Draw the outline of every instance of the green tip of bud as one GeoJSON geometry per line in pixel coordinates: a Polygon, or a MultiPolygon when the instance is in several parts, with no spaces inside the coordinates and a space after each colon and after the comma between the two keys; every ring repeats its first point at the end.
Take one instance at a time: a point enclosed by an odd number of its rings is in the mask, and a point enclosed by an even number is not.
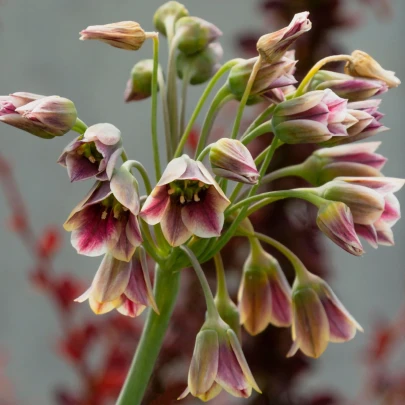
{"type": "Polygon", "coordinates": [[[182,4],[175,1],[169,1],[158,8],[154,15],[153,20],[154,25],[157,30],[163,35],[167,36],[167,30],[166,28],[167,24],[174,24],[178,20],[183,17],[189,16],[188,10],[182,4]]]}

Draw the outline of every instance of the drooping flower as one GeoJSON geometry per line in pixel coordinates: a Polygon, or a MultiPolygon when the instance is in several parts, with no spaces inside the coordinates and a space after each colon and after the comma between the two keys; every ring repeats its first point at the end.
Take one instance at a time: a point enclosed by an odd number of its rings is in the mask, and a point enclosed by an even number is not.
{"type": "Polygon", "coordinates": [[[156,29],[163,35],[167,36],[168,27],[172,28],[177,21],[181,18],[189,15],[188,11],[184,5],[176,1],[168,1],[159,7],[156,11],[153,18],[153,22],[156,29]]]}
{"type": "Polygon", "coordinates": [[[135,51],[141,48],[146,39],[150,38],[158,34],[145,32],[137,22],[131,21],[123,21],[120,22],[103,25],[90,26],[80,32],[81,35],[80,40],[98,40],[120,49],[135,51]]]}
{"type": "Polygon", "coordinates": [[[282,102],[275,108],[272,120],[273,133],[283,142],[292,144],[303,143],[318,143],[326,141],[334,137],[346,137],[348,134],[348,129],[357,122],[347,109],[347,101],[339,97],[329,89],[321,91],[313,91],[296,98],[282,102]]]}
{"type": "Polygon", "coordinates": [[[394,195],[396,191],[400,190],[405,183],[405,180],[385,177],[339,177],[334,180],[317,189],[317,194],[322,197],[329,200],[342,202],[350,208],[355,226],[356,233],[366,239],[374,248],[380,244],[391,245],[394,243],[391,228],[400,218],[400,208],[398,200],[394,195]]]}
{"type": "MultiPolygon", "coordinates": [[[[273,90],[291,86],[297,83],[294,75],[296,61],[295,60],[293,51],[289,51],[277,61],[273,63],[262,62],[259,68],[252,87],[249,98],[249,102],[256,100],[260,101],[264,98],[271,98],[273,95],[273,90]]],[[[227,82],[227,85],[231,93],[239,100],[242,98],[254,66],[257,61],[258,56],[247,60],[242,59],[230,70],[227,82]]]]}
{"type": "Polygon", "coordinates": [[[395,72],[389,71],[384,69],[380,64],[364,51],[356,50],[351,53],[352,59],[346,63],[345,68],[345,73],[355,77],[361,76],[370,78],[380,80],[386,83],[389,88],[396,87],[400,85],[401,81],[395,76],[395,72]]]}
{"type": "Polygon", "coordinates": [[[362,77],[356,77],[336,72],[324,70],[320,70],[315,75],[311,81],[309,88],[309,90],[323,90],[329,88],[340,97],[347,99],[351,102],[362,101],[366,100],[374,96],[384,93],[389,89],[385,82],[362,77]]]}
{"type": "Polygon", "coordinates": [[[250,152],[240,141],[227,138],[222,138],[213,144],[210,150],[210,162],[214,173],[219,176],[232,180],[248,184],[256,184],[259,176],[256,166],[250,152]]]}
{"type": "Polygon", "coordinates": [[[292,300],[293,302],[293,313],[292,336],[293,344],[287,356],[291,357],[300,349],[306,356],[317,358],[325,351],[329,342],[340,343],[348,341],[354,338],[357,330],[363,331],[362,327],[358,324],[346,309],[325,281],[315,275],[308,273],[307,278],[305,282],[301,282],[296,279],[293,288],[292,300]]]}
{"type": "Polygon", "coordinates": [[[244,269],[243,276],[238,295],[239,308],[240,312],[240,322],[251,335],[257,335],[266,329],[269,324],[281,327],[286,327],[291,325],[292,316],[291,301],[291,289],[277,260],[263,249],[258,241],[254,239],[251,242],[251,252],[244,265],[244,269]]]}
{"type": "Polygon", "coordinates": [[[174,159],[169,163],[160,180],[143,205],[140,215],[150,225],[161,223],[163,234],[171,246],[178,246],[184,243],[193,235],[203,238],[219,236],[224,222],[224,212],[230,202],[212,176],[201,162],[190,159],[186,154],[181,157],[174,159]]]}
{"type": "Polygon", "coordinates": [[[189,370],[188,381],[188,387],[179,399],[185,398],[189,393],[205,402],[215,397],[224,389],[233,396],[246,398],[250,396],[253,389],[260,393],[261,392],[254,379],[245,358],[238,339],[234,331],[220,319],[216,325],[208,322],[203,326],[197,336],[193,356],[189,370]]]}
{"type": "Polygon", "coordinates": [[[159,313],[153,294],[146,258],[143,251],[133,255],[132,259],[128,262],[120,261],[108,253],[104,257],[89,289],[74,301],[79,302],[83,302],[88,299],[90,306],[94,313],[99,314],[103,314],[115,309],[124,315],[132,317],[139,316],[144,310],[148,306],[152,307],[156,313],[159,313]]]}
{"type": "Polygon", "coordinates": [[[125,102],[129,102],[141,100],[145,99],[151,96],[152,92],[153,59],[146,59],[138,62],[134,65],[131,71],[130,77],[127,83],[124,95],[125,102]]]}
{"type": "Polygon", "coordinates": [[[114,167],[123,150],[121,138],[121,132],[113,125],[106,123],[94,125],[88,128],[85,133],[74,140],[65,148],[62,154],[57,162],[66,168],[71,182],[88,179],[94,177],[100,180],[110,180],[112,176],[114,167]]]}
{"type": "Polygon", "coordinates": [[[311,29],[312,24],[308,18],[309,12],[304,12],[295,14],[292,20],[288,26],[275,32],[264,35],[260,37],[257,43],[257,49],[262,58],[269,63],[273,63],[280,59],[288,49],[296,40],[300,36],[311,29]]]}
{"type": "Polygon", "coordinates": [[[140,204],[136,180],[124,165],[115,171],[110,181],[97,182],[83,200],[77,205],[69,216],[64,225],[65,230],[72,232],[71,241],[73,246],[79,254],[90,256],[99,256],[106,253],[110,253],[116,259],[128,262],[134,254],[136,247],[143,243],[137,217],[139,212],[140,204]]]}
{"type": "Polygon", "coordinates": [[[0,99],[0,121],[35,135],[44,139],[51,139],[57,136],[62,136],[71,130],[75,125],[77,118],[77,112],[74,103],[68,99],[57,96],[49,96],[47,97],[34,94],[33,93],[15,93],[0,99]]]}
{"type": "Polygon", "coordinates": [[[297,166],[296,175],[301,176],[315,186],[320,186],[337,177],[345,176],[356,177],[377,177],[382,176],[380,172],[387,160],[385,157],[375,152],[381,144],[381,142],[371,142],[367,143],[361,143],[344,145],[327,148],[318,149],[303,163],[297,166]]]}

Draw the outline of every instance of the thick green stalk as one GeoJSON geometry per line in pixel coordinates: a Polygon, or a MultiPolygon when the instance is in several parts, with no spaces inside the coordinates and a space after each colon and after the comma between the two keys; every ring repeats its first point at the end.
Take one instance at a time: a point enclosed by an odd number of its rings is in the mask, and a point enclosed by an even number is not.
{"type": "Polygon", "coordinates": [[[221,77],[228,71],[236,64],[238,63],[239,59],[235,59],[229,61],[222,66],[212,78],[208,84],[199,100],[195,109],[185,130],[182,136],[178,146],[175,153],[174,157],[179,157],[181,154],[186,143],[193,126],[207,99],[213,89],[221,77]]]}
{"type": "Polygon", "coordinates": [[[77,118],[75,124],[71,130],[76,132],[80,134],[81,135],[83,135],[87,129],[88,128],[86,124],[79,118],[77,118]]]}
{"type": "Polygon", "coordinates": [[[160,160],[158,139],[157,128],[157,107],[158,80],[159,58],[159,39],[158,35],[153,37],[153,61],[152,84],[152,101],[151,122],[152,142],[154,161],[156,180],[157,182],[161,176],[161,164],[160,160]]]}
{"type": "Polygon", "coordinates": [[[162,72],[159,70],[158,78],[159,90],[161,94],[161,98],[163,114],[164,130],[165,134],[166,154],[167,162],[169,162],[172,158],[173,153],[172,148],[170,134],[170,121],[167,102],[166,95],[166,86],[164,78],[162,72]]]}
{"type": "Polygon", "coordinates": [[[249,144],[252,141],[256,138],[267,133],[271,133],[272,129],[271,120],[261,124],[241,138],[241,142],[245,145],[249,144]]]}
{"type": "Polygon", "coordinates": [[[185,121],[187,106],[187,95],[188,87],[190,83],[190,79],[192,74],[192,70],[188,66],[183,73],[182,86],[181,104],[180,113],[180,134],[182,134],[184,130],[185,125],[185,121]]]}
{"type": "Polygon", "coordinates": [[[242,137],[242,139],[248,134],[255,129],[261,124],[266,121],[266,120],[273,112],[276,107],[276,105],[275,104],[271,104],[265,109],[264,109],[262,113],[258,116],[256,118],[249,126],[246,130],[242,137]]]}
{"type": "Polygon", "coordinates": [[[159,316],[150,308],[142,335],[125,382],[116,405],[140,405],[145,392],[161,347],[175,304],[179,288],[180,272],[174,272],[157,266],[154,291],[156,302],[160,312],[159,316]]]}

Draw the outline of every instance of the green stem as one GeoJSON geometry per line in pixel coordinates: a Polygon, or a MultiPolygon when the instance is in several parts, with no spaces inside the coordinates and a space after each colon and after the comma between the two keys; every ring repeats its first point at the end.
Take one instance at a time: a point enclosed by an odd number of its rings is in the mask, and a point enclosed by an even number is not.
{"type": "Polygon", "coordinates": [[[272,127],[271,120],[261,124],[254,129],[250,132],[245,135],[241,138],[241,142],[245,145],[249,144],[252,141],[256,138],[265,134],[273,132],[272,127]]]}
{"type": "Polygon", "coordinates": [[[301,260],[289,249],[285,246],[279,242],[272,238],[266,235],[256,232],[255,233],[255,237],[261,241],[268,244],[276,249],[286,257],[291,263],[295,271],[297,277],[300,282],[304,281],[308,279],[308,272],[301,260]]]}
{"type": "Polygon", "coordinates": [[[235,187],[231,194],[229,198],[231,202],[234,202],[237,197],[242,189],[244,185],[243,183],[238,183],[235,187]]]}
{"type": "Polygon", "coordinates": [[[180,117],[180,133],[182,134],[184,130],[185,124],[185,119],[187,107],[187,92],[190,81],[192,71],[191,71],[190,67],[187,67],[183,73],[182,86],[181,108],[180,117]]]}
{"type": "Polygon", "coordinates": [[[205,157],[210,151],[213,145],[214,144],[208,144],[198,156],[196,160],[199,161],[203,161],[203,160],[205,157]]]}
{"type": "Polygon", "coordinates": [[[344,61],[351,61],[352,57],[349,55],[333,55],[322,59],[315,64],[301,82],[295,93],[293,95],[294,98],[301,96],[304,93],[307,86],[312,79],[315,74],[326,64],[331,62],[344,61]]]}
{"type": "Polygon", "coordinates": [[[261,56],[259,55],[253,67],[247,84],[243,95],[239,105],[234,124],[231,136],[231,139],[236,139],[238,135],[243,114],[245,107],[255,80],[262,63],[261,56]]]}
{"type": "Polygon", "coordinates": [[[125,150],[123,149],[121,153],[121,158],[123,162],[127,162],[128,160],[128,156],[125,150]]]}
{"type": "Polygon", "coordinates": [[[158,315],[150,308],[143,332],[125,382],[116,405],[140,405],[145,392],[161,347],[175,304],[179,288],[180,272],[173,272],[168,270],[164,270],[157,266],[156,271],[154,294],[161,315],[158,315]]]}
{"type": "Polygon", "coordinates": [[[152,142],[154,161],[156,180],[157,181],[161,178],[161,165],[160,160],[158,139],[157,128],[157,113],[158,81],[159,59],[159,38],[157,34],[153,38],[153,61],[152,84],[151,88],[152,94],[152,103],[151,120],[152,142]]]}
{"type": "Polygon", "coordinates": [[[204,273],[198,260],[192,251],[186,246],[182,245],[180,247],[186,254],[189,258],[199,280],[203,291],[206,302],[207,310],[207,318],[214,320],[219,318],[218,310],[217,310],[212,292],[210,288],[204,273]]]}
{"type": "Polygon", "coordinates": [[[225,301],[230,300],[229,293],[227,288],[225,272],[221,255],[218,251],[218,253],[214,255],[214,260],[216,269],[217,281],[217,290],[216,297],[220,300],[221,300],[225,301]]]}
{"type": "Polygon", "coordinates": [[[227,85],[222,86],[213,99],[205,117],[198,143],[195,154],[195,156],[198,156],[204,148],[212,128],[214,121],[222,107],[229,101],[234,98],[229,92],[227,85]]]}
{"type": "Polygon", "coordinates": [[[167,102],[166,95],[166,86],[162,72],[159,70],[158,80],[160,95],[161,93],[161,98],[163,114],[164,128],[165,133],[166,153],[167,163],[172,159],[173,152],[171,143],[170,132],[170,121],[167,102]]]}
{"type": "Polygon", "coordinates": [[[296,165],[288,166],[277,170],[268,174],[263,177],[261,184],[266,184],[278,179],[285,177],[291,176],[304,177],[300,174],[304,171],[303,170],[301,163],[296,165]]]}
{"type": "Polygon", "coordinates": [[[143,180],[145,186],[146,194],[150,194],[152,190],[152,188],[148,174],[145,168],[139,161],[133,160],[127,160],[125,163],[129,170],[133,167],[137,169],[141,176],[143,180]]]}
{"type": "Polygon", "coordinates": [[[179,157],[181,154],[196,120],[204,105],[208,97],[220,78],[236,64],[238,63],[239,59],[235,59],[229,61],[222,66],[212,78],[205,89],[202,95],[197,104],[195,109],[185,130],[182,136],[176,151],[174,157],[179,157]]]}
{"type": "Polygon", "coordinates": [[[75,124],[71,130],[76,132],[80,134],[81,135],[83,135],[87,129],[88,128],[86,124],[79,118],[77,118],[75,124]]]}
{"type": "Polygon", "coordinates": [[[255,129],[267,119],[269,115],[271,115],[277,105],[271,104],[249,125],[242,137],[242,139],[248,134],[255,129]]]}

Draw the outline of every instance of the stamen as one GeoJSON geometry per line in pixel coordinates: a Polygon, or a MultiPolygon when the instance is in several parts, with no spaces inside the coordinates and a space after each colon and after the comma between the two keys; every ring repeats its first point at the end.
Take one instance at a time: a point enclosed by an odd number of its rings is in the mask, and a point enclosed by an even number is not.
{"type": "Polygon", "coordinates": [[[88,157],[88,159],[91,163],[95,163],[96,161],[95,157],[91,155],[88,157]]]}
{"type": "Polygon", "coordinates": [[[195,193],[194,196],[194,200],[195,202],[199,202],[200,200],[200,199],[197,193],[195,193]]]}
{"type": "Polygon", "coordinates": [[[202,188],[202,187],[206,184],[200,181],[198,183],[198,187],[202,188]]]}
{"type": "Polygon", "coordinates": [[[122,206],[122,210],[125,212],[129,211],[128,210],[128,208],[124,206],[122,206]]]}
{"type": "Polygon", "coordinates": [[[107,210],[103,211],[103,212],[101,216],[102,220],[105,220],[106,219],[108,215],[107,210]]]}
{"type": "Polygon", "coordinates": [[[119,219],[120,214],[118,210],[116,210],[118,211],[114,210],[114,217],[115,219],[119,219]]]}
{"type": "Polygon", "coordinates": [[[180,198],[180,203],[183,204],[185,203],[185,199],[184,195],[181,195],[180,198]]]}
{"type": "Polygon", "coordinates": [[[78,148],[76,152],[78,155],[83,155],[84,154],[84,150],[82,148],[78,148]]]}
{"type": "Polygon", "coordinates": [[[175,192],[175,190],[171,188],[168,190],[168,194],[171,195],[175,192]]]}

